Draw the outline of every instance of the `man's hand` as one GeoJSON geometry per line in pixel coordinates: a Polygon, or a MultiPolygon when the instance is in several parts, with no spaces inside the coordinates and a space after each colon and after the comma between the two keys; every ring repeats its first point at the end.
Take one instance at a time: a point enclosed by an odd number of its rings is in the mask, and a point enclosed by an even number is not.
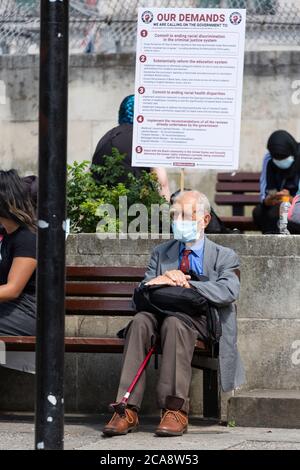
{"type": "Polygon", "coordinates": [[[176,283],[171,280],[170,278],[165,275],[161,275],[154,278],[152,279],[145,284],[146,285],[161,285],[166,284],[172,286],[176,286],[176,283]]]}
{"type": "Polygon", "coordinates": [[[192,276],[184,274],[181,270],[170,270],[172,271],[167,271],[164,273],[164,277],[165,276],[175,283],[174,285],[183,287],[190,288],[190,286],[188,282],[189,278],[190,280],[192,276]]]}

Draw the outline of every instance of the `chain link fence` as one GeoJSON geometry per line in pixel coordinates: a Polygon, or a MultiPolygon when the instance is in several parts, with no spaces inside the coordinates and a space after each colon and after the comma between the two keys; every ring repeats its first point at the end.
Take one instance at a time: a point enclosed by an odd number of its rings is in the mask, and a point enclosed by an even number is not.
{"type": "MultiPolygon", "coordinates": [[[[221,8],[247,8],[246,50],[251,50],[287,47],[300,47],[300,1],[280,0],[121,0],[70,0],[70,53],[98,53],[131,52],[135,50],[136,23],[138,6],[150,7],[221,8]]],[[[39,18],[40,4],[39,0],[0,0],[0,54],[34,54],[39,52],[39,18]]]]}

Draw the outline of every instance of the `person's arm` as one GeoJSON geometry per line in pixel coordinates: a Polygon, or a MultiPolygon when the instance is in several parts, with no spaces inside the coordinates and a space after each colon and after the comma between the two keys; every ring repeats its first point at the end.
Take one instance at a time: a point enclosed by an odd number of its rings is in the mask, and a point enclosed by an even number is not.
{"type": "Polygon", "coordinates": [[[198,281],[188,281],[192,286],[210,302],[217,306],[225,306],[230,304],[237,300],[239,294],[240,284],[237,272],[239,268],[239,259],[235,252],[227,249],[219,263],[218,270],[218,278],[214,281],[208,281],[204,282],[198,281]]]}
{"type": "Polygon", "coordinates": [[[266,206],[277,206],[281,204],[283,196],[288,196],[291,198],[289,190],[283,189],[280,191],[276,190],[276,182],[272,168],[270,164],[271,160],[271,156],[268,152],[264,159],[262,171],[260,178],[260,198],[262,203],[266,206]]]}
{"type": "Polygon", "coordinates": [[[272,178],[270,167],[270,163],[272,159],[270,153],[267,153],[264,158],[262,170],[260,178],[260,199],[263,204],[267,206],[272,206],[278,204],[278,198],[275,189],[275,184],[272,184],[272,178]],[[268,193],[271,189],[274,193],[272,194],[268,193]]]}
{"type": "Polygon", "coordinates": [[[276,191],[276,184],[273,180],[272,168],[270,166],[272,159],[271,154],[268,152],[265,156],[263,161],[263,165],[260,177],[260,202],[266,206],[276,206],[280,204],[282,195],[276,191]]]}
{"type": "Polygon", "coordinates": [[[161,187],[160,195],[164,197],[169,203],[170,199],[170,191],[169,186],[167,173],[165,168],[153,168],[151,171],[156,174],[156,175],[161,187]]]}
{"type": "Polygon", "coordinates": [[[263,202],[267,195],[267,168],[268,164],[271,159],[271,155],[269,154],[270,153],[266,154],[264,158],[263,163],[262,169],[260,177],[260,198],[261,202],[263,202]]]}
{"type": "Polygon", "coordinates": [[[291,206],[288,213],[288,220],[291,222],[298,224],[300,224],[300,194],[297,194],[294,198],[291,206]]]}
{"type": "Polygon", "coordinates": [[[13,261],[8,277],[6,284],[0,286],[0,303],[18,298],[20,296],[29,280],[36,268],[37,263],[36,259],[24,257],[15,257],[13,261]]]}

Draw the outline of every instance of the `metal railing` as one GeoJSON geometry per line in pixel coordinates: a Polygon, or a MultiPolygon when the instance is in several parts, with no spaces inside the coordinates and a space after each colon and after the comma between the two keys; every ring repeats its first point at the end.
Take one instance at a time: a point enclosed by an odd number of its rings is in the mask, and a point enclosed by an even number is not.
{"type": "MultiPolygon", "coordinates": [[[[70,53],[99,53],[130,52],[135,51],[137,6],[156,7],[178,7],[205,8],[209,7],[234,8],[247,8],[246,49],[253,50],[262,48],[291,47],[300,47],[300,1],[282,0],[121,0],[70,0],[70,53]]],[[[0,0],[0,54],[34,54],[39,52],[40,1],[38,0],[0,0]]]]}

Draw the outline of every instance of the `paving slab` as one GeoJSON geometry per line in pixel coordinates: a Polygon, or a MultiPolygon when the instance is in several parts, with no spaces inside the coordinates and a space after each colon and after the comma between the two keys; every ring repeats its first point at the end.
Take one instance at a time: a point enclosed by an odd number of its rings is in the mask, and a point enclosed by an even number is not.
{"type": "MultiPolygon", "coordinates": [[[[199,418],[192,418],[189,427],[189,432],[182,437],[164,438],[155,437],[153,433],[160,418],[156,417],[140,417],[141,424],[139,431],[125,436],[107,438],[102,436],[101,430],[109,416],[67,416],[65,424],[65,449],[109,451],[111,450],[217,450],[300,450],[300,429],[230,427],[199,418]]],[[[25,415],[0,415],[0,450],[29,450],[34,448],[34,425],[33,416],[25,415]]]]}

